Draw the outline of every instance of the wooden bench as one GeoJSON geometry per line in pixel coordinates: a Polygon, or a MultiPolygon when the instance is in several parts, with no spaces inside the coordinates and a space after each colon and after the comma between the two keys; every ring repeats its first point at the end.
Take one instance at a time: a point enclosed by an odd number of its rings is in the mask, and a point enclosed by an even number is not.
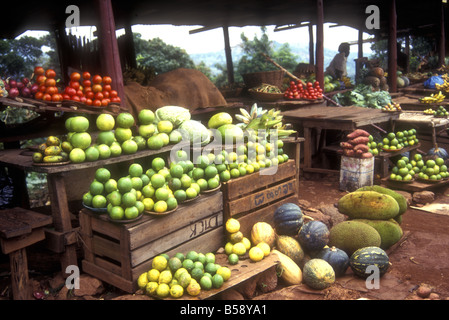
{"type": "Polygon", "coordinates": [[[11,281],[13,296],[13,300],[26,300],[31,299],[31,291],[28,282],[28,265],[27,260],[26,247],[45,239],[44,226],[48,225],[52,223],[52,217],[19,207],[8,209],[0,210],[0,239],[2,252],[9,255],[11,272],[11,281]]]}

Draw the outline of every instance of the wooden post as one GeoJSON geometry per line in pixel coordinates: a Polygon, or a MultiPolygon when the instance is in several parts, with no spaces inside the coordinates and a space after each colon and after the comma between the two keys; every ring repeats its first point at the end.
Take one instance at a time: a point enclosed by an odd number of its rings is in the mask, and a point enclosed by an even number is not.
{"type": "Polygon", "coordinates": [[[316,41],[316,69],[315,67],[316,73],[316,79],[319,83],[322,88],[324,88],[324,38],[323,31],[324,17],[323,4],[323,0],[317,0],[317,12],[316,41]]]}
{"type": "Polygon", "coordinates": [[[311,24],[308,25],[309,37],[309,63],[310,65],[314,65],[315,64],[314,53],[314,44],[313,29],[313,25],[311,24]]]}
{"type": "Polygon", "coordinates": [[[362,64],[363,52],[363,33],[362,29],[359,29],[358,32],[358,58],[359,59],[355,60],[355,80],[357,81],[358,77],[359,79],[362,64]]]}
{"type": "Polygon", "coordinates": [[[410,36],[408,35],[406,35],[405,40],[405,48],[404,52],[407,56],[407,61],[405,73],[408,73],[410,70],[410,36]]]}
{"type": "Polygon", "coordinates": [[[111,0],[97,0],[99,17],[99,23],[98,27],[99,37],[98,37],[100,56],[101,65],[104,75],[108,75],[113,79],[112,87],[116,89],[121,100],[121,107],[126,110],[125,99],[123,77],[119,54],[117,39],[116,34],[116,29],[111,0]]]}
{"type": "Polygon", "coordinates": [[[440,30],[439,49],[439,56],[438,65],[439,67],[445,64],[445,30],[444,11],[444,6],[442,1],[440,4],[441,11],[440,14],[440,30]]]}
{"type": "Polygon", "coordinates": [[[389,25],[388,48],[388,78],[389,92],[397,92],[397,79],[396,75],[397,71],[397,21],[396,8],[396,4],[395,0],[391,0],[390,6],[389,17],[389,25]]]}
{"type": "Polygon", "coordinates": [[[133,37],[132,27],[129,21],[127,21],[124,28],[125,30],[125,35],[126,51],[125,49],[126,56],[124,60],[127,66],[131,68],[136,68],[137,66],[135,47],[133,37]]]}
{"type": "Polygon", "coordinates": [[[228,26],[223,26],[223,30],[225,47],[225,52],[227,68],[227,72],[228,82],[229,84],[233,84],[235,82],[234,77],[234,71],[233,66],[232,55],[229,37],[229,33],[228,26]]]}

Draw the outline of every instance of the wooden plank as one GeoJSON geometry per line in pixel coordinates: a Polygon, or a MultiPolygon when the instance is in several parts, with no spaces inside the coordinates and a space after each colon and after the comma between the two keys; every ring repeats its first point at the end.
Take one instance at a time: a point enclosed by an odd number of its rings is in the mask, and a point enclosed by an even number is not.
{"type": "Polygon", "coordinates": [[[95,254],[100,256],[104,256],[119,262],[121,261],[121,259],[120,244],[99,236],[98,235],[94,235],[92,239],[93,243],[93,245],[92,249],[95,254]]]}
{"type": "Polygon", "coordinates": [[[297,183],[296,179],[290,179],[292,180],[282,182],[263,190],[255,192],[241,198],[228,202],[226,208],[228,211],[230,217],[240,213],[249,211],[276,201],[285,197],[291,194],[296,194],[297,190],[296,189],[297,183]]]}
{"type": "Polygon", "coordinates": [[[200,236],[212,230],[219,228],[223,225],[223,215],[221,210],[207,217],[191,223],[182,228],[170,233],[163,233],[165,235],[139,248],[130,252],[131,259],[130,262],[131,266],[136,266],[145,261],[150,259],[159,254],[167,251],[174,247],[187,242],[190,244],[191,240],[200,236]]]}
{"type": "Polygon", "coordinates": [[[16,251],[31,245],[37,242],[41,241],[45,239],[45,235],[43,227],[41,228],[36,228],[30,233],[26,235],[16,237],[7,239],[0,238],[2,251],[4,254],[8,254],[12,252],[16,251]]]}
{"type": "Polygon", "coordinates": [[[381,183],[386,186],[393,189],[402,190],[412,192],[417,192],[426,190],[430,190],[437,189],[442,187],[446,187],[449,183],[449,180],[444,180],[439,182],[433,183],[429,183],[421,182],[418,180],[413,181],[409,183],[405,183],[398,181],[392,181],[387,177],[383,179],[381,179],[381,183]]]}
{"type": "Polygon", "coordinates": [[[294,177],[296,173],[295,160],[289,160],[284,163],[279,165],[276,174],[268,175],[260,175],[259,173],[255,173],[231,180],[222,184],[222,190],[225,189],[224,196],[224,200],[234,199],[242,195],[247,194],[261,188],[274,183],[285,179],[290,177],[294,177]]]}
{"type": "Polygon", "coordinates": [[[52,219],[51,216],[46,215],[19,207],[5,209],[0,211],[0,236],[4,238],[9,238],[18,236],[26,234],[31,232],[33,228],[38,228],[52,223],[52,219]]]}
{"type": "Polygon", "coordinates": [[[9,254],[10,261],[11,275],[11,284],[13,295],[14,300],[28,300],[32,299],[31,292],[31,288],[29,284],[28,268],[27,259],[26,249],[22,248],[9,254]]]}
{"type": "Polygon", "coordinates": [[[208,217],[213,213],[222,212],[223,208],[223,197],[221,192],[217,192],[210,195],[201,195],[198,199],[191,203],[181,204],[176,211],[168,215],[159,217],[149,216],[145,216],[146,219],[141,223],[128,227],[124,226],[128,231],[130,239],[129,238],[130,245],[129,249],[132,250],[157,239],[167,234],[169,234],[185,226],[187,226],[193,221],[199,220],[208,217]],[[163,229],[163,233],[159,231],[163,229]]]}
{"type": "Polygon", "coordinates": [[[122,277],[108,270],[94,264],[84,259],[82,262],[83,271],[93,276],[114,286],[126,292],[131,293],[135,292],[137,288],[135,286],[131,280],[122,277]]]}

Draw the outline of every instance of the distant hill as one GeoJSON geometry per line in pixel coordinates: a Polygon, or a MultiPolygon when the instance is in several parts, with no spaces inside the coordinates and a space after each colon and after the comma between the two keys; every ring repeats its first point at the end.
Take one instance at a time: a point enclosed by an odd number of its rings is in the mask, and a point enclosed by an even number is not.
{"type": "MultiPolygon", "coordinates": [[[[210,67],[213,73],[218,73],[219,70],[213,66],[217,64],[225,65],[226,63],[225,53],[223,49],[223,51],[219,51],[206,53],[192,54],[190,56],[196,65],[202,61],[209,67],[210,67]]],[[[298,56],[297,62],[308,63],[309,59],[309,51],[308,44],[303,45],[290,45],[292,53],[298,56]]],[[[351,52],[348,58],[347,68],[349,77],[353,79],[355,75],[355,63],[354,61],[357,57],[357,52],[351,52]]],[[[336,49],[332,49],[324,48],[324,64],[325,68],[327,67],[333,58],[338,52],[336,49]]],[[[243,55],[242,49],[239,47],[235,47],[231,49],[232,51],[232,56],[234,65],[236,65],[243,55]]],[[[281,43],[274,42],[274,49],[282,45],[281,43]]]]}

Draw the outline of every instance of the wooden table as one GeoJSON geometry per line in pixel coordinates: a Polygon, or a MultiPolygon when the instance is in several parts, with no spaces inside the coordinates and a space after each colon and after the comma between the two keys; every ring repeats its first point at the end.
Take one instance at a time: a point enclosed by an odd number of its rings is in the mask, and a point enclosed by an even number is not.
{"type": "Polygon", "coordinates": [[[78,171],[83,175],[83,170],[139,159],[170,151],[174,145],[169,145],[159,150],[143,150],[131,155],[123,155],[93,162],[88,162],[55,166],[38,166],[33,164],[30,150],[24,149],[9,149],[0,151],[0,165],[25,171],[38,172],[47,174],[47,181],[49,192],[54,229],[46,229],[46,236],[51,250],[60,253],[60,259],[63,275],[68,265],[77,265],[76,247],[77,239],[76,229],[72,227],[68,202],[67,197],[67,187],[64,178],[69,172],[78,171]]]}
{"type": "Polygon", "coordinates": [[[330,170],[319,168],[312,168],[312,156],[313,152],[312,133],[312,129],[331,129],[345,131],[352,131],[358,128],[375,124],[388,122],[391,126],[393,121],[398,119],[400,115],[383,112],[379,109],[373,109],[353,106],[345,107],[323,107],[301,108],[282,112],[285,122],[295,124],[302,124],[304,131],[304,160],[303,171],[308,172],[328,173],[330,170]]]}

